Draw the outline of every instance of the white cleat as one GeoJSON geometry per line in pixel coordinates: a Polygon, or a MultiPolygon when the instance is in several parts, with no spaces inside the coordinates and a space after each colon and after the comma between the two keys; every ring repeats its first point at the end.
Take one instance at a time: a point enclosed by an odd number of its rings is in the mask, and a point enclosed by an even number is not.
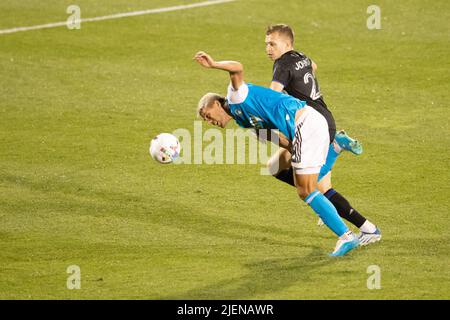
{"type": "Polygon", "coordinates": [[[362,232],[358,235],[358,239],[360,244],[360,246],[364,246],[380,241],[382,236],[380,230],[379,231],[378,227],[374,233],[366,233],[362,232]]]}

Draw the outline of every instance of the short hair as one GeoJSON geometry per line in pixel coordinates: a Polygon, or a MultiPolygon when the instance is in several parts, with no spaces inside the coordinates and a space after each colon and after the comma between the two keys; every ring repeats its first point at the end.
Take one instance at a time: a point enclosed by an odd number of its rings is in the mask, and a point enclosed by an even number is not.
{"type": "Polygon", "coordinates": [[[198,104],[197,111],[197,116],[203,118],[202,113],[203,109],[208,106],[215,101],[218,100],[223,107],[226,103],[226,98],[216,93],[206,93],[200,100],[198,104]]]}
{"type": "Polygon", "coordinates": [[[266,31],[266,35],[269,35],[276,32],[287,37],[291,42],[292,46],[294,43],[294,32],[290,26],[286,24],[275,24],[268,26],[268,27],[266,31]]]}

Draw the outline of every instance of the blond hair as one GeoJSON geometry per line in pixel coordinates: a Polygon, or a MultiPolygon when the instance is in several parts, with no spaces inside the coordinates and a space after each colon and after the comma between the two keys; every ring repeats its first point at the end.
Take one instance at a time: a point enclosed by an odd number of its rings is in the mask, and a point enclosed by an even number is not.
{"type": "Polygon", "coordinates": [[[212,104],[216,100],[220,102],[222,106],[223,106],[226,100],[225,97],[222,96],[216,93],[206,93],[200,100],[198,104],[197,111],[197,116],[203,118],[204,118],[202,114],[203,110],[208,106],[212,104]]]}
{"type": "Polygon", "coordinates": [[[292,46],[294,43],[294,32],[291,27],[286,24],[275,24],[268,26],[268,27],[266,31],[266,35],[269,35],[273,33],[278,33],[285,36],[290,40],[292,46]]]}

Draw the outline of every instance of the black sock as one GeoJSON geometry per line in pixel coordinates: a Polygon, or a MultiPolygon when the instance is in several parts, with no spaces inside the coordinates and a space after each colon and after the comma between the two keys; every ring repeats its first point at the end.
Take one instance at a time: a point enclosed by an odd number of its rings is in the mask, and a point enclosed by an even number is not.
{"type": "MultiPolygon", "coordinates": [[[[346,199],[334,189],[329,189],[324,195],[335,207],[339,215],[359,228],[364,224],[367,219],[354,209],[346,199]]],[[[284,182],[292,186],[295,186],[293,175],[293,171],[292,167],[278,173],[275,177],[279,180],[284,182]]]]}
{"type": "Polygon", "coordinates": [[[364,224],[367,219],[354,209],[350,204],[343,196],[333,189],[329,189],[324,195],[334,205],[337,210],[339,215],[359,228],[364,224]]]}
{"type": "Polygon", "coordinates": [[[289,169],[284,170],[280,172],[276,175],[275,176],[278,180],[282,181],[292,186],[295,186],[293,172],[293,170],[291,166],[289,169]]]}

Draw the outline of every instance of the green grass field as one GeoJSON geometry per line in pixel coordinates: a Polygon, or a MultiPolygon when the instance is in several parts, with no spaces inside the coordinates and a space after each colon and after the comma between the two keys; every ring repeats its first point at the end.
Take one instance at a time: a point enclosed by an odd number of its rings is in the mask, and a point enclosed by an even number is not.
{"type": "MultiPolygon", "coordinates": [[[[82,24],[80,30],[69,30],[64,27],[0,35],[0,299],[450,299],[449,175],[450,157],[449,103],[450,3],[444,0],[376,1],[381,8],[382,30],[368,30],[366,25],[368,1],[296,1],[243,0],[201,8],[82,24]],[[203,49],[216,58],[239,60],[246,66],[246,80],[262,85],[270,84],[272,64],[264,54],[264,31],[269,23],[288,22],[296,31],[296,48],[308,54],[318,65],[318,76],[322,91],[335,116],[338,125],[363,142],[365,150],[362,156],[342,155],[334,169],[334,187],[349,198],[356,208],[380,226],[384,240],[337,259],[326,256],[335,246],[334,234],[316,226],[317,216],[299,200],[294,190],[270,177],[259,175],[260,165],[160,165],[150,158],[147,147],[153,135],[181,128],[193,130],[197,100],[207,91],[225,92],[228,79],[226,73],[202,69],[191,60],[195,52],[203,49]],[[81,290],[68,290],[66,268],[73,264],[81,267],[81,290]],[[370,264],[381,268],[381,290],[369,290],[366,284],[370,264]]],[[[66,7],[75,1],[0,1],[0,29],[67,20],[66,7]]],[[[82,18],[189,3],[196,1],[79,1],[82,18]]]]}

